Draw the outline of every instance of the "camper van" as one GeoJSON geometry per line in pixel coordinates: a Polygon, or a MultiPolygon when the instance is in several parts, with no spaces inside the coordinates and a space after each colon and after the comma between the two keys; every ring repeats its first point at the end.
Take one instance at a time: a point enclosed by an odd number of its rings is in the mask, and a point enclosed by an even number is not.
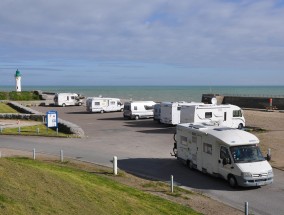
{"type": "Polygon", "coordinates": [[[111,98],[95,97],[91,97],[86,99],[86,110],[89,112],[98,112],[102,113],[106,112],[123,111],[124,106],[120,99],[116,98],[111,98]]]}
{"type": "Polygon", "coordinates": [[[190,103],[184,102],[162,102],[161,105],[160,110],[161,108],[160,118],[160,122],[165,124],[176,125],[180,123],[180,120],[181,106],[187,106],[200,105],[205,103],[201,103],[191,102],[190,103]]]}
{"type": "Polygon", "coordinates": [[[214,122],[217,124],[233,128],[237,128],[242,129],[245,125],[245,119],[243,115],[243,112],[240,107],[234,105],[226,104],[222,105],[208,104],[204,104],[202,105],[196,105],[190,106],[182,105],[181,108],[180,119],[180,123],[187,123],[210,122],[214,122]]]}
{"type": "Polygon", "coordinates": [[[199,171],[223,178],[229,182],[230,186],[234,187],[238,185],[246,187],[259,186],[271,184],[273,181],[273,170],[267,160],[271,160],[269,153],[266,158],[263,156],[259,147],[259,139],[254,135],[245,131],[227,127],[223,127],[208,123],[200,123],[196,124],[186,123],[177,125],[176,129],[175,140],[174,153],[176,157],[190,168],[199,170],[199,171]]]}
{"type": "Polygon", "coordinates": [[[68,106],[72,106],[76,105],[80,106],[84,103],[83,102],[84,97],[82,95],[75,93],[57,93],[56,95],[55,93],[54,101],[56,106],[61,106],[63,107],[68,106]]]}
{"type": "Polygon", "coordinates": [[[160,122],[161,107],[161,103],[156,103],[154,106],[154,113],[153,120],[159,122],[160,122]]]}
{"type": "Polygon", "coordinates": [[[132,101],[128,102],[125,102],[124,107],[124,111],[123,115],[125,119],[133,119],[137,120],[141,118],[153,118],[154,112],[154,106],[156,103],[152,101],[132,101]]]}

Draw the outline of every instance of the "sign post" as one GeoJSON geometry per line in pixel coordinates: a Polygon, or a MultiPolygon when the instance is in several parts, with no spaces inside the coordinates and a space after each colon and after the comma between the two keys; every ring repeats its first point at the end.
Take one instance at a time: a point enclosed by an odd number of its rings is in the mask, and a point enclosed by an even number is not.
{"type": "Polygon", "coordinates": [[[59,128],[58,127],[58,115],[57,111],[50,110],[52,111],[49,111],[46,113],[47,125],[48,128],[53,127],[59,128]]]}

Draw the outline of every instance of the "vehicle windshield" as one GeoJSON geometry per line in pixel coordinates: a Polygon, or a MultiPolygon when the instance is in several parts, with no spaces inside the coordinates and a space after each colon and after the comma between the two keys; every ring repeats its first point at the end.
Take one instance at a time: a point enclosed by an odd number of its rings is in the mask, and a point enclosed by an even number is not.
{"type": "Polygon", "coordinates": [[[265,159],[262,154],[259,147],[256,145],[245,145],[241,146],[238,146],[230,147],[230,150],[235,163],[244,163],[251,162],[264,161],[265,159]]]}

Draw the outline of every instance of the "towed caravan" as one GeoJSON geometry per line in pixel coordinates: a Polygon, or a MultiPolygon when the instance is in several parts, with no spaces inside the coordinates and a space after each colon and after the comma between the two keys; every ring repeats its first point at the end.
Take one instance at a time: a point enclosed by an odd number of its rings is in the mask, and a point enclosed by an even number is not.
{"type": "Polygon", "coordinates": [[[245,119],[243,115],[243,112],[241,108],[237,106],[228,104],[221,105],[213,104],[202,104],[204,105],[183,106],[182,104],[181,108],[180,119],[180,123],[189,123],[210,122],[214,122],[220,125],[229,127],[242,129],[245,125],[245,119]]]}
{"type": "Polygon", "coordinates": [[[56,93],[54,99],[54,103],[57,106],[61,106],[63,107],[68,106],[72,106],[76,105],[81,106],[83,104],[83,100],[85,97],[79,94],[75,93],[56,93]]]}
{"type": "Polygon", "coordinates": [[[124,107],[123,103],[117,98],[111,98],[95,97],[91,97],[86,99],[86,110],[89,112],[98,112],[102,113],[106,112],[123,111],[124,107]]]}
{"type": "Polygon", "coordinates": [[[159,122],[160,122],[161,110],[161,103],[156,103],[154,106],[154,113],[153,120],[159,122]]]}
{"type": "Polygon", "coordinates": [[[153,118],[154,114],[154,105],[157,104],[153,101],[132,101],[128,102],[125,102],[124,107],[124,111],[123,115],[125,119],[133,119],[137,120],[141,118],[153,118]]]}
{"type": "Polygon", "coordinates": [[[248,132],[242,130],[226,127],[222,127],[207,123],[198,123],[196,124],[187,123],[177,125],[176,129],[174,149],[174,155],[191,169],[196,169],[209,174],[223,178],[229,182],[230,186],[234,187],[238,185],[246,187],[259,186],[271,184],[273,181],[273,170],[267,160],[271,158],[269,152],[266,158],[263,156],[259,147],[259,139],[254,135],[248,132]]]}

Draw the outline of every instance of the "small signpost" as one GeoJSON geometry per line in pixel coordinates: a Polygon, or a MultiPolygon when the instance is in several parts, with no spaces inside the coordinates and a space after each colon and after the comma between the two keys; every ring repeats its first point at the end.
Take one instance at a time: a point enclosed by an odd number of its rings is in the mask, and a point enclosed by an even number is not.
{"type": "Polygon", "coordinates": [[[56,111],[50,110],[52,111],[49,111],[46,113],[47,125],[48,128],[52,127],[56,127],[57,132],[58,130],[58,115],[57,111],[56,111]]]}

